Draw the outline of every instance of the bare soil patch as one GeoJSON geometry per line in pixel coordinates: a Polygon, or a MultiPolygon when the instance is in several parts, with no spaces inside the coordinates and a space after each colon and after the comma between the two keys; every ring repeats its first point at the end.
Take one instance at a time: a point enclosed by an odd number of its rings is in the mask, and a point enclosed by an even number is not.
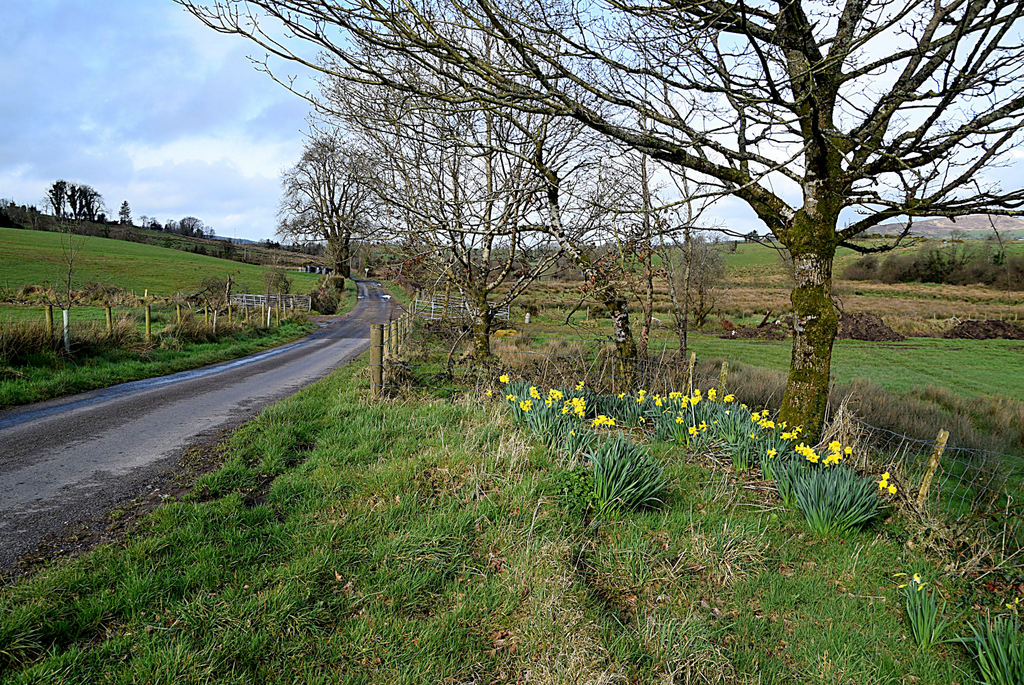
{"type": "Polygon", "coordinates": [[[883,322],[879,315],[871,313],[856,313],[844,312],[840,317],[837,338],[884,342],[904,341],[905,337],[891,328],[883,322]]]}
{"type": "Polygon", "coordinates": [[[945,338],[982,340],[983,339],[1001,339],[1024,340],[1024,327],[1005,321],[991,320],[971,320],[963,321],[941,335],[945,338]]]}

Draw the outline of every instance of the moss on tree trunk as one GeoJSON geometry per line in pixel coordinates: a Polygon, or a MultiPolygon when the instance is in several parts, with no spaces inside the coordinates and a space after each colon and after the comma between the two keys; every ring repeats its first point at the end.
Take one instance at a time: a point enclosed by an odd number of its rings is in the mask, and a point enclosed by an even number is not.
{"type": "Polygon", "coordinates": [[[783,399],[780,418],[791,426],[801,426],[804,431],[801,437],[809,444],[817,443],[825,417],[829,386],[831,353],[838,327],[838,319],[830,296],[833,249],[828,250],[793,254],[795,285],[791,295],[794,319],[791,363],[786,390],[783,399]]]}
{"type": "Polygon", "coordinates": [[[611,317],[613,326],[613,341],[615,345],[615,358],[614,381],[617,389],[632,389],[635,383],[637,354],[638,354],[636,343],[632,335],[627,301],[608,287],[604,287],[599,293],[599,300],[611,317]]]}

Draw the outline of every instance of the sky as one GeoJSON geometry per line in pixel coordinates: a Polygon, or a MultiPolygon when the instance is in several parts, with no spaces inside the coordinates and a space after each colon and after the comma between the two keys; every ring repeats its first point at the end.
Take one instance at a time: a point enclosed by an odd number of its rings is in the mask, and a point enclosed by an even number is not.
{"type": "Polygon", "coordinates": [[[255,69],[247,56],[262,57],[257,47],[237,37],[218,35],[169,0],[32,0],[28,2],[0,2],[0,25],[5,27],[6,44],[0,66],[0,198],[41,206],[47,187],[59,178],[92,186],[103,195],[108,212],[115,217],[122,202],[127,199],[136,223],[143,214],[164,221],[191,215],[201,219],[221,236],[258,239],[274,238],[281,172],[298,161],[309,105],[255,69]]]}
{"type": "MultiPolygon", "coordinates": [[[[196,215],[221,236],[258,240],[275,237],[281,173],[300,157],[309,104],[256,70],[248,57],[263,58],[258,46],[239,37],[217,34],[170,0],[0,0],[0,25],[5,27],[6,46],[0,64],[0,199],[43,206],[46,189],[57,179],[91,185],[103,195],[109,214],[114,217],[126,199],[136,222],[144,215],[162,221],[196,215]]],[[[728,197],[703,216],[707,225],[727,226],[738,233],[766,229],[742,201],[728,197]]],[[[1011,150],[1005,165],[984,175],[1016,188],[1024,165],[1024,150],[1011,150]]],[[[300,74],[296,65],[283,65],[280,76],[300,74]]],[[[847,210],[842,223],[857,218],[847,210]]]]}

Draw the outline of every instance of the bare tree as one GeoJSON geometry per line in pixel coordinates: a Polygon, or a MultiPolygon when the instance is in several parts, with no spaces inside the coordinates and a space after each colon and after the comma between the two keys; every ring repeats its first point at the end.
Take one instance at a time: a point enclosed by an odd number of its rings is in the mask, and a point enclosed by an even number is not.
{"type": "Polygon", "coordinates": [[[360,188],[373,187],[392,235],[401,236],[407,267],[416,267],[421,275],[461,293],[472,321],[474,355],[481,360],[490,355],[490,335],[496,311],[515,300],[525,288],[554,264],[561,250],[536,224],[545,182],[533,165],[537,137],[547,124],[544,118],[496,108],[486,110],[473,106],[445,105],[430,99],[405,95],[386,88],[366,88],[341,79],[327,85],[322,108],[343,121],[346,129],[358,135],[367,158],[373,160],[374,180],[359,179],[360,188]]]}
{"type": "Polygon", "coordinates": [[[66,196],[71,218],[80,221],[96,221],[98,217],[106,211],[105,209],[102,195],[92,187],[86,184],[78,184],[72,183],[66,185],[66,196]]]}
{"type": "Polygon", "coordinates": [[[702,181],[746,203],[791,254],[795,265],[793,351],[781,417],[817,438],[825,415],[832,347],[839,322],[831,299],[832,262],[838,245],[871,251],[850,240],[883,221],[900,216],[953,216],[976,213],[1014,213],[1024,202],[1023,189],[977,185],[982,173],[1020,141],[1024,112],[1024,45],[1019,32],[1024,0],[761,0],[731,0],[593,4],[531,0],[478,0],[472,3],[370,0],[342,4],[310,3],[303,0],[177,0],[215,30],[248,36],[270,53],[331,74],[346,75],[450,101],[508,104],[533,112],[569,117],[666,163],[702,175],[702,181]],[[438,77],[424,81],[392,68],[396,62],[381,57],[398,51],[438,77]],[[310,45],[323,52],[315,62],[301,55],[310,45]],[[841,226],[844,209],[861,213],[841,226]],[[482,36],[501,47],[499,60],[482,36]]]}
{"type": "Polygon", "coordinates": [[[186,216],[174,224],[174,229],[171,228],[173,222],[169,221],[167,225],[169,231],[173,230],[175,232],[186,236],[203,237],[205,225],[199,218],[192,216],[186,216]]]}
{"type": "Polygon", "coordinates": [[[299,163],[285,172],[282,179],[283,193],[279,213],[281,223],[277,232],[284,238],[301,241],[323,241],[336,276],[330,280],[338,291],[342,290],[350,272],[353,239],[371,237],[374,226],[375,196],[371,186],[371,164],[365,152],[342,138],[340,132],[332,130],[327,132],[315,130],[308,135],[299,163]]]}
{"type": "Polygon", "coordinates": [[[56,180],[47,191],[46,200],[50,207],[54,217],[59,220],[64,219],[67,215],[67,195],[68,185],[67,181],[61,180],[56,180]]]}

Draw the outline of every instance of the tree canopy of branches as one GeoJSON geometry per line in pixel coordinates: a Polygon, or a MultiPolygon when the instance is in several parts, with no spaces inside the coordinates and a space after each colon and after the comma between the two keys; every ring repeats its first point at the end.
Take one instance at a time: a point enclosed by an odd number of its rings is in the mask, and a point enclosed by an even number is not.
{"type": "Polygon", "coordinates": [[[803,426],[812,440],[818,436],[824,416],[837,318],[830,296],[834,250],[873,226],[891,218],[1015,212],[1024,201],[1024,190],[982,184],[983,173],[1020,140],[1024,113],[1024,40],[1020,39],[1024,0],[678,0],[647,0],[638,3],[531,0],[476,0],[472,2],[361,0],[327,4],[296,0],[178,1],[215,30],[245,35],[273,54],[336,75],[356,73],[365,80],[452,101],[472,100],[483,106],[511,105],[533,112],[568,117],[666,163],[701,175],[703,183],[745,202],[792,255],[796,280],[791,296],[794,318],[793,348],[781,419],[803,426]],[[380,57],[399,52],[434,73],[436,78],[423,83],[380,57]],[[841,226],[842,212],[859,215],[841,226]],[[484,49],[490,40],[502,50],[484,49]]]}
{"type": "Polygon", "coordinates": [[[78,221],[96,221],[105,212],[103,198],[101,194],[89,185],[84,184],[70,183],[64,180],[57,180],[47,190],[46,201],[50,206],[54,216],[58,219],[70,219],[78,221]]]}
{"type": "Polygon", "coordinates": [[[337,290],[343,288],[345,279],[349,277],[353,238],[371,236],[373,228],[374,196],[370,179],[371,167],[365,151],[345,141],[339,133],[315,131],[307,139],[300,160],[284,173],[282,180],[283,192],[279,213],[281,220],[278,235],[298,241],[323,241],[336,276],[332,281],[337,290]]]}
{"type": "Polygon", "coordinates": [[[547,119],[504,108],[487,110],[408,95],[386,88],[360,86],[344,79],[326,83],[322,107],[341,120],[346,130],[357,136],[368,158],[373,160],[373,178],[363,182],[374,190],[390,234],[400,237],[405,270],[415,270],[429,289],[443,283],[445,290],[455,289],[462,297],[472,321],[474,355],[481,359],[490,355],[490,335],[496,310],[510,303],[555,262],[561,252],[553,239],[539,227],[538,214],[542,207],[544,181],[533,162],[538,139],[546,135],[547,119]]]}

